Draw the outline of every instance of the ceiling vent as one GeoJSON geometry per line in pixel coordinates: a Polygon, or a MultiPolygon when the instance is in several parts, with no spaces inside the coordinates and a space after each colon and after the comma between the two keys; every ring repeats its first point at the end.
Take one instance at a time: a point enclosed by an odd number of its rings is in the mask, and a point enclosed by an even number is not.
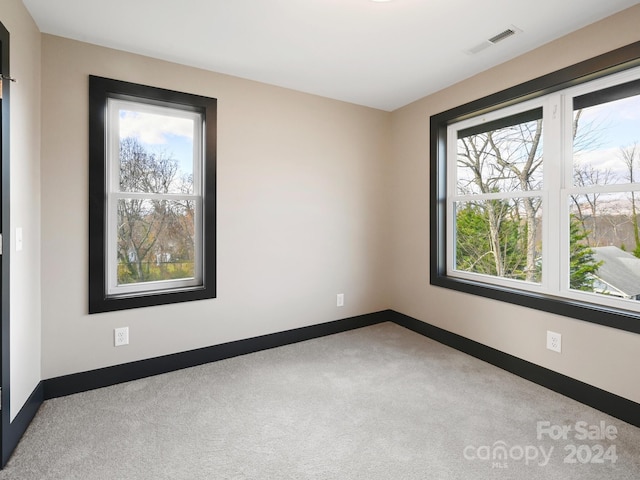
{"type": "Polygon", "coordinates": [[[522,32],[522,30],[512,25],[510,27],[486,40],[479,44],[465,51],[468,55],[474,55],[504,40],[517,34],[522,32]]]}
{"type": "Polygon", "coordinates": [[[516,30],[509,28],[498,34],[488,39],[488,42],[495,44],[515,34],[516,30]]]}

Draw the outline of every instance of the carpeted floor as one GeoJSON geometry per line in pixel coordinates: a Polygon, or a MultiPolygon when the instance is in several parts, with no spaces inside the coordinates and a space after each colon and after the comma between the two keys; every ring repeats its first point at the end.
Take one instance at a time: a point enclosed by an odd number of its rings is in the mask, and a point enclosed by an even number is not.
{"type": "Polygon", "coordinates": [[[203,479],[328,480],[525,479],[636,480],[640,478],[640,429],[390,323],[386,323],[111,387],[48,401],[43,405],[7,466],[0,474],[0,479],[145,479],[154,480],[203,479]],[[583,438],[585,432],[600,439],[583,438]]]}

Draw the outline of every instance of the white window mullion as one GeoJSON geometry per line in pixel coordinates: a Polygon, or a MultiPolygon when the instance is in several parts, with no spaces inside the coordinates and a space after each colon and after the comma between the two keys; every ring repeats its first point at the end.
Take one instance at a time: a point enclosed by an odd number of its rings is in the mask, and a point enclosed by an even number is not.
{"type": "Polygon", "coordinates": [[[195,276],[198,282],[201,283],[205,280],[202,265],[203,267],[205,261],[203,251],[204,253],[204,242],[206,241],[205,237],[203,221],[204,215],[204,203],[201,196],[195,199],[195,217],[194,240],[195,252],[194,256],[195,264],[195,276]]]}
{"type": "Polygon", "coordinates": [[[568,194],[585,194],[608,193],[624,193],[633,191],[640,192],[640,183],[620,183],[622,184],[599,185],[583,187],[569,187],[565,189],[568,194]]]}
{"type": "Polygon", "coordinates": [[[107,100],[106,125],[107,146],[106,149],[106,189],[107,193],[106,210],[107,221],[105,232],[106,237],[105,241],[106,253],[104,260],[106,264],[105,270],[107,277],[106,281],[107,289],[107,294],[111,295],[117,285],[117,272],[118,268],[117,249],[118,222],[117,213],[117,200],[114,195],[120,191],[120,182],[119,178],[120,162],[119,158],[120,154],[119,118],[116,100],[111,98],[107,100]]]}
{"type": "Polygon", "coordinates": [[[496,200],[506,199],[523,198],[539,197],[544,190],[527,190],[525,191],[517,190],[515,191],[511,191],[494,193],[462,195],[452,196],[453,202],[468,202],[473,201],[496,200]]]}
{"type": "Polygon", "coordinates": [[[450,195],[447,195],[446,214],[447,221],[446,224],[446,237],[452,248],[447,248],[446,253],[446,267],[448,275],[455,270],[456,249],[455,214],[455,197],[457,194],[457,164],[458,160],[457,149],[457,129],[453,126],[448,126],[447,145],[448,158],[455,158],[454,162],[447,162],[446,181],[446,188],[450,195]]]}
{"type": "Polygon", "coordinates": [[[545,193],[543,209],[543,234],[542,256],[543,260],[542,281],[545,289],[551,293],[557,293],[560,287],[561,253],[563,242],[559,241],[561,229],[560,224],[562,214],[560,210],[561,201],[560,190],[564,173],[563,154],[563,141],[562,126],[565,119],[563,112],[561,95],[557,94],[547,97],[544,109],[543,125],[544,137],[544,185],[545,193]]]}
{"type": "Polygon", "coordinates": [[[570,205],[571,201],[570,192],[574,183],[574,165],[573,161],[574,149],[574,122],[573,99],[571,95],[563,94],[561,103],[563,119],[561,126],[562,142],[562,148],[561,152],[563,161],[562,168],[561,183],[558,187],[558,210],[559,214],[557,235],[559,248],[559,256],[558,265],[559,271],[557,276],[559,283],[556,291],[561,295],[567,295],[570,291],[569,287],[570,283],[570,205]]]}
{"type": "Polygon", "coordinates": [[[106,229],[108,241],[106,243],[107,253],[105,261],[107,262],[107,266],[106,270],[107,274],[107,293],[112,294],[117,284],[118,257],[117,256],[117,242],[110,239],[117,239],[118,229],[117,201],[111,193],[109,196],[108,194],[107,206],[108,210],[107,215],[107,227],[106,229]]]}
{"type": "Polygon", "coordinates": [[[161,200],[177,201],[184,200],[194,200],[201,197],[199,195],[181,194],[153,193],[146,193],[118,192],[114,192],[110,195],[116,200],[121,199],[138,199],[161,200]]]}

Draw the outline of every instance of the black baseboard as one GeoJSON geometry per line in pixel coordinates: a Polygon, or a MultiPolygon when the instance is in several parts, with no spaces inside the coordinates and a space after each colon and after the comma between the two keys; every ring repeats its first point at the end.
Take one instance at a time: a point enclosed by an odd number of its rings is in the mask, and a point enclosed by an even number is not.
{"type": "Polygon", "coordinates": [[[498,367],[509,372],[624,421],[640,428],[640,404],[567,376],[532,363],[461,336],[400,313],[390,310],[387,318],[397,324],[498,367]]]}
{"type": "Polygon", "coordinates": [[[259,351],[299,342],[380,323],[390,321],[479,359],[636,426],[640,428],[640,404],[506,353],[392,310],[378,312],[345,319],[227,343],[179,353],[43,380],[39,388],[43,388],[45,400],[117,384],[259,351]]]}
{"type": "Polygon", "coordinates": [[[6,465],[7,462],[44,400],[44,389],[43,382],[40,382],[30,396],[12,422],[8,423],[8,428],[4,427],[2,442],[2,466],[6,465]]]}
{"type": "Polygon", "coordinates": [[[212,346],[113,366],[44,380],[44,399],[50,399],[156,375],[268,349],[308,340],[388,321],[392,311],[388,310],[329,322],[212,346]]]}

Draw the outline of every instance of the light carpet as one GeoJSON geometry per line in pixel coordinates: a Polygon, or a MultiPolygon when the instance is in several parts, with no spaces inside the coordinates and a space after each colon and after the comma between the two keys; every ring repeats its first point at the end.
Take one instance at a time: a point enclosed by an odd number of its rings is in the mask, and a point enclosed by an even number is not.
{"type": "Polygon", "coordinates": [[[640,429],[462,353],[390,322],[53,400],[45,401],[1,475],[0,479],[84,479],[178,480],[205,479],[326,480],[525,479],[636,480],[640,478],[640,429]]]}

